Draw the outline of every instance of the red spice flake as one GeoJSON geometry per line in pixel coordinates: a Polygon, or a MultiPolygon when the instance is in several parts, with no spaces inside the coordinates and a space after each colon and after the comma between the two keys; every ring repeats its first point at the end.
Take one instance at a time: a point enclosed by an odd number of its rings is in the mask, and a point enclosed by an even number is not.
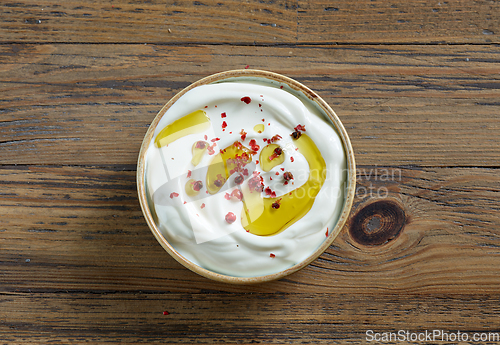
{"type": "Polygon", "coordinates": [[[327,238],[329,235],[329,231],[328,226],[325,234],[327,238]]]}
{"type": "Polygon", "coordinates": [[[282,86],[281,84],[280,89],[283,89],[283,85],[282,86]]]}
{"type": "Polygon", "coordinates": [[[178,193],[174,192],[173,191],[170,195],[170,198],[173,199],[174,197],[178,197],[180,195],[178,193]]]}
{"type": "Polygon", "coordinates": [[[247,96],[244,97],[243,98],[242,96],[241,101],[247,104],[249,104],[251,102],[251,98],[247,96]]]}
{"type": "Polygon", "coordinates": [[[259,104],[259,107],[262,107],[262,104],[259,104]]]}
{"type": "Polygon", "coordinates": [[[230,212],[228,212],[225,217],[225,221],[230,224],[232,224],[236,219],[236,217],[234,213],[230,212]]]}
{"type": "Polygon", "coordinates": [[[280,169],[283,171],[286,169],[282,168],[280,169]]]}
{"type": "Polygon", "coordinates": [[[203,188],[203,184],[202,181],[199,180],[193,183],[193,190],[198,191],[199,191],[203,188]]]}
{"type": "Polygon", "coordinates": [[[214,148],[216,145],[216,143],[212,144],[212,145],[208,147],[208,151],[209,155],[213,155],[215,153],[214,148]]]}
{"type": "Polygon", "coordinates": [[[298,131],[294,131],[291,135],[293,139],[297,139],[300,138],[301,134],[302,133],[298,131]]]}
{"type": "Polygon", "coordinates": [[[227,125],[226,121],[223,121],[222,124],[221,128],[222,127],[224,130],[227,126],[227,125]]]}
{"type": "Polygon", "coordinates": [[[233,146],[241,150],[243,146],[241,142],[237,141],[236,140],[233,144],[233,146]]]}
{"type": "Polygon", "coordinates": [[[299,125],[301,124],[297,125],[294,129],[296,131],[306,131],[305,126],[306,125],[299,125]]]}
{"type": "Polygon", "coordinates": [[[268,187],[267,186],[265,190],[264,188],[264,193],[265,191],[266,195],[271,197],[274,198],[276,197],[276,195],[275,191],[273,191],[268,187]]]}
{"type": "Polygon", "coordinates": [[[243,196],[242,192],[239,189],[235,189],[231,194],[232,197],[234,197],[240,201],[242,200],[243,196]]]}
{"type": "Polygon", "coordinates": [[[294,178],[292,173],[290,172],[285,172],[283,175],[284,179],[287,181],[292,180],[294,178]]]}
{"type": "Polygon", "coordinates": [[[169,315],[169,312],[167,311],[163,311],[163,315],[169,315]]]}
{"type": "Polygon", "coordinates": [[[215,138],[211,139],[211,142],[215,142],[220,140],[220,138],[215,138]]]}
{"type": "Polygon", "coordinates": [[[254,150],[255,154],[260,148],[260,147],[257,143],[255,139],[251,139],[249,143],[250,146],[253,152],[254,150]]]}
{"type": "Polygon", "coordinates": [[[200,149],[204,149],[207,143],[203,141],[197,141],[195,147],[195,148],[200,149]]]}
{"type": "Polygon", "coordinates": [[[275,258],[275,254],[271,253],[270,252],[270,257],[273,258],[275,258]]]}
{"type": "Polygon", "coordinates": [[[188,170],[187,174],[187,178],[190,178],[192,173],[191,170],[188,170]]]}
{"type": "Polygon", "coordinates": [[[290,157],[290,161],[293,162],[294,162],[294,157],[292,157],[294,156],[290,157]]]}
{"type": "Polygon", "coordinates": [[[263,117],[262,122],[265,122],[265,119],[263,117]]]}
{"type": "Polygon", "coordinates": [[[229,193],[225,193],[225,196],[224,196],[226,200],[230,200],[231,196],[229,193]]]}
{"type": "Polygon", "coordinates": [[[207,135],[204,135],[204,139],[207,140],[208,139],[207,135]]]}
{"type": "Polygon", "coordinates": [[[248,169],[246,168],[244,169],[243,169],[242,173],[244,176],[248,176],[249,174],[248,169]]]}
{"type": "Polygon", "coordinates": [[[270,156],[269,155],[269,160],[271,161],[276,158],[282,154],[282,149],[279,147],[278,147],[274,149],[274,153],[270,156]]]}
{"type": "Polygon", "coordinates": [[[208,106],[203,107],[206,108],[208,108],[208,106]]]}
{"type": "Polygon", "coordinates": [[[256,160],[256,164],[259,164],[259,160],[256,160]]]}
{"type": "Polygon", "coordinates": [[[246,64],[245,69],[247,69],[251,66],[247,65],[246,64]]]}
{"type": "Polygon", "coordinates": [[[280,207],[282,198],[281,198],[277,200],[270,206],[274,209],[279,209],[280,207]]]}
{"type": "Polygon", "coordinates": [[[240,175],[236,176],[234,180],[236,184],[240,185],[244,182],[244,178],[243,175],[239,174],[240,175]]]}
{"type": "Polygon", "coordinates": [[[243,128],[240,132],[242,142],[243,141],[246,139],[247,134],[248,133],[244,131],[244,130],[243,128]]]}
{"type": "Polygon", "coordinates": [[[275,175],[279,175],[279,172],[276,172],[275,175]]]}
{"type": "Polygon", "coordinates": [[[225,112],[221,113],[221,118],[225,118],[227,116],[225,112]]]}
{"type": "Polygon", "coordinates": [[[201,209],[205,208],[205,203],[202,203],[200,207],[201,209]]]}
{"type": "Polygon", "coordinates": [[[270,126],[270,123],[268,123],[268,126],[270,126]]]}
{"type": "Polygon", "coordinates": [[[249,179],[248,184],[249,188],[251,191],[254,190],[258,192],[262,192],[264,189],[263,180],[262,176],[257,176],[260,174],[257,172],[253,172],[253,177],[249,179]]]}
{"type": "Polygon", "coordinates": [[[186,200],[185,202],[184,200],[183,204],[187,204],[186,200]]]}

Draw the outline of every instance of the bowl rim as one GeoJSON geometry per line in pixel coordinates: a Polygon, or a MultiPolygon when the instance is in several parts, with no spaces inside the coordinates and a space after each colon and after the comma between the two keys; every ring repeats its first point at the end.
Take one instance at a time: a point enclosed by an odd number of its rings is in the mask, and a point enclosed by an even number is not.
{"type": "Polygon", "coordinates": [[[191,84],[174,95],[161,109],[150,124],[142,142],[138,158],[136,179],[140,206],[147,223],[154,236],[160,244],[174,259],[185,267],[202,276],[213,280],[227,283],[242,284],[260,283],[279,279],[298,271],[308,265],[316,259],[331,245],[346,223],[354,200],[356,180],[356,173],[354,153],[349,137],[342,123],[331,107],[317,94],[306,86],[293,79],[274,72],[255,69],[236,69],[213,74],[205,77],[191,84]],[[243,277],[227,275],[215,272],[202,267],[187,259],[174,248],[164,237],[155,222],[147,201],[145,182],[145,158],[156,128],[160,120],[171,106],[188,91],[196,87],[221,81],[237,77],[263,78],[284,84],[296,91],[300,91],[312,101],[317,103],[331,120],[341,140],[347,160],[347,183],[343,207],[336,224],[322,244],[304,260],[284,270],[272,274],[250,277],[243,277]]]}

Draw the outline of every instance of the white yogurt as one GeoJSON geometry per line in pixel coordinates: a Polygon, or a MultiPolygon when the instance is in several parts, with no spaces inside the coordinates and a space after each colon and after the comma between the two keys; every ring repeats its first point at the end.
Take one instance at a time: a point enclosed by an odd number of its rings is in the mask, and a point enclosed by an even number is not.
{"type": "MultiPolygon", "coordinates": [[[[152,140],[146,156],[146,183],[150,207],[156,212],[158,226],[166,240],[185,258],[202,267],[211,271],[232,276],[251,277],[271,274],[288,268],[302,261],[314,252],[325,241],[327,231],[334,228],[343,206],[346,175],[346,159],[341,140],[327,116],[314,103],[295,91],[280,88],[278,84],[239,80],[200,86],[187,92],[169,108],[160,121],[155,131],[155,137],[165,126],[190,113],[200,109],[206,112],[211,121],[211,127],[204,132],[185,136],[163,148],[157,148],[152,140]],[[284,149],[286,157],[284,162],[266,173],[261,170],[259,165],[253,164],[252,169],[260,172],[264,179],[264,184],[274,190],[278,196],[288,193],[306,182],[309,174],[309,166],[304,156],[296,150],[290,135],[298,124],[305,125],[305,133],[311,137],[321,152],[327,167],[326,179],[310,210],[306,215],[278,234],[269,236],[260,236],[249,233],[241,225],[242,202],[235,199],[227,200],[224,195],[236,188],[234,184],[226,183],[225,190],[213,195],[207,194],[205,185],[198,197],[193,198],[186,195],[184,188],[190,170],[192,179],[206,181],[206,170],[215,155],[205,154],[200,164],[195,167],[191,163],[193,143],[200,140],[219,138],[216,142],[215,153],[239,140],[248,148],[250,140],[255,139],[261,150],[267,144],[262,140],[278,134],[283,138],[277,142],[284,149]],[[293,172],[293,183],[283,184],[283,171],[293,172]],[[227,223],[224,216],[229,212],[235,213],[237,220],[231,224],[227,223]],[[265,124],[265,130],[259,134],[252,129],[259,124],[265,124]],[[246,139],[242,141],[240,135],[242,128],[247,132],[246,139]],[[251,102],[246,104],[241,97],[250,97],[251,102]],[[228,126],[222,130],[223,120],[228,126]]],[[[253,157],[254,162],[260,158],[258,154],[253,157]]]]}

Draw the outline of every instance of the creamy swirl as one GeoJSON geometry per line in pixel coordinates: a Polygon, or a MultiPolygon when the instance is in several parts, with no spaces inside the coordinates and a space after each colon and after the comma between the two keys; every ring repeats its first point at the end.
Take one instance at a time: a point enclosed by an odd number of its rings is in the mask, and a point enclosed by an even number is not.
{"type": "Polygon", "coordinates": [[[192,118],[203,120],[202,111],[209,124],[189,127],[166,145],[160,145],[153,140],[148,149],[146,160],[146,182],[149,205],[156,215],[156,222],[164,237],[179,253],[192,262],[211,271],[232,276],[253,277],[279,272],[304,260],[321,245],[337,222],[343,205],[346,176],[346,159],[341,140],[327,116],[311,101],[301,93],[268,81],[237,80],[199,86],[185,93],[164,114],[155,131],[154,138],[162,138],[171,123],[190,120],[186,115],[195,113],[192,118]],[[214,179],[207,178],[214,165],[214,158],[225,149],[233,147],[235,142],[239,142],[244,150],[253,151],[240,169],[221,178],[223,185],[220,189],[213,187],[214,179]],[[263,169],[260,152],[271,143],[278,146],[284,151],[271,169],[263,169]],[[266,215],[264,226],[281,228],[267,236],[258,235],[249,230],[248,222],[266,215]],[[313,148],[309,152],[291,135],[299,125],[303,126],[304,143],[309,138],[313,148]],[[306,204],[301,198],[310,198],[311,202],[305,214],[293,218],[290,214],[294,204],[306,204]],[[263,184],[262,191],[252,190],[251,177],[257,175],[263,184]],[[286,216],[291,219],[282,227],[279,220],[286,216]],[[234,179],[239,175],[245,177],[243,182],[234,179]],[[234,215],[236,220],[227,219],[228,214],[234,215]],[[318,157],[307,157],[314,151],[318,157]],[[245,213],[244,207],[253,209],[245,213]],[[199,142],[204,142],[208,148],[202,146],[199,142]],[[190,189],[198,181],[194,190],[190,189]]]}

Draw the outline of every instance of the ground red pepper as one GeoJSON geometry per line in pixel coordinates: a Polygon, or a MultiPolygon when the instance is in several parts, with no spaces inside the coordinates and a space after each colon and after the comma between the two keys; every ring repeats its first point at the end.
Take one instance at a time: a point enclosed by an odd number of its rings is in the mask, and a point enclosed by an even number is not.
{"type": "Polygon", "coordinates": [[[198,191],[199,191],[203,188],[203,184],[201,180],[200,180],[193,182],[193,190],[198,191]]]}
{"type": "Polygon", "coordinates": [[[241,101],[242,101],[247,104],[249,104],[251,102],[251,98],[247,96],[243,97],[242,96],[241,101]]]}
{"type": "Polygon", "coordinates": [[[240,201],[242,200],[243,196],[242,192],[239,189],[235,189],[231,194],[232,197],[234,197],[240,201]]]}
{"type": "Polygon", "coordinates": [[[236,220],[236,216],[232,212],[228,212],[225,217],[225,221],[230,224],[231,224],[236,220]]]}
{"type": "Polygon", "coordinates": [[[244,178],[243,175],[239,174],[241,175],[236,176],[234,180],[236,184],[240,185],[244,182],[244,178]]]}

